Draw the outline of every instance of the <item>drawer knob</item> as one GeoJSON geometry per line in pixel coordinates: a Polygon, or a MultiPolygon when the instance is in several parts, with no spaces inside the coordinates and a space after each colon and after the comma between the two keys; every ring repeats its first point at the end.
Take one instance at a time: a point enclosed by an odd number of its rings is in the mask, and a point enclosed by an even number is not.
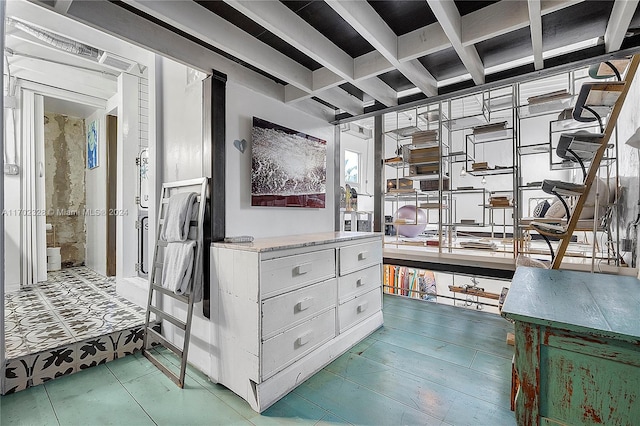
{"type": "Polygon", "coordinates": [[[296,275],[302,275],[311,272],[312,268],[312,264],[310,263],[307,263],[296,266],[295,268],[294,268],[296,275]]]}
{"type": "Polygon", "coordinates": [[[311,296],[300,301],[296,304],[296,311],[300,312],[305,310],[309,308],[312,304],[313,299],[311,296]]]}
{"type": "Polygon", "coordinates": [[[364,252],[360,252],[358,256],[358,260],[363,260],[367,259],[368,255],[368,251],[362,251],[364,252]]]}
{"type": "Polygon", "coordinates": [[[359,278],[356,282],[356,286],[359,287],[363,286],[365,283],[363,278],[359,278]]]}
{"type": "Polygon", "coordinates": [[[310,340],[312,334],[312,330],[310,330],[305,333],[297,338],[296,341],[296,346],[299,347],[306,345],[310,340]]]}
{"type": "Polygon", "coordinates": [[[366,310],[368,306],[368,302],[365,301],[357,306],[357,313],[361,313],[365,311],[366,310]]]}

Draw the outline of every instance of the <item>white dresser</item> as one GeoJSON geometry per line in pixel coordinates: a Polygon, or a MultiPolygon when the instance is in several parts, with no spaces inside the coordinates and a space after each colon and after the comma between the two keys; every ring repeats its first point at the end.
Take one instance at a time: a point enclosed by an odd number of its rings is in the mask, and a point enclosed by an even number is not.
{"type": "Polygon", "coordinates": [[[331,232],[262,239],[240,244],[213,243],[212,248],[211,318],[212,324],[211,379],[227,387],[249,402],[254,411],[263,411],[298,385],[382,325],[382,234],[347,232],[331,232]]]}

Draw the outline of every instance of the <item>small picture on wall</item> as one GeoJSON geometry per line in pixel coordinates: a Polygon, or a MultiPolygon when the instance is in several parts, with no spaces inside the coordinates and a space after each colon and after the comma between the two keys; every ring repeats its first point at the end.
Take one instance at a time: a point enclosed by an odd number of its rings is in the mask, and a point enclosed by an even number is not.
{"type": "Polygon", "coordinates": [[[87,169],[93,169],[98,167],[98,145],[99,141],[98,132],[98,121],[94,120],[88,124],[87,133],[87,169]]]}
{"type": "Polygon", "coordinates": [[[326,155],[327,141],[254,117],[252,133],[252,206],[295,207],[324,208],[326,195],[326,155]]]}

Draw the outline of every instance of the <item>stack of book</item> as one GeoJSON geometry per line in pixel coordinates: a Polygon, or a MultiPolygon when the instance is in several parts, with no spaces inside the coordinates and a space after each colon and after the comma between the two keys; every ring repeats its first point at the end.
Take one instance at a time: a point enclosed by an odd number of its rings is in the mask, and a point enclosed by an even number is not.
{"type": "Polygon", "coordinates": [[[418,131],[412,134],[412,144],[414,145],[429,144],[433,144],[438,142],[438,130],[426,130],[424,131],[418,131]]]}
{"type": "Polygon", "coordinates": [[[509,207],[510,205],[510,201],[508,197],[504,196],[491,196],[489,199],[489,205],[492,207],[509,207]]]}
{"type": "Polygon", "coordinates": [[[402,153],[407,155],[405,155],[405,159],[409,164],[426,163],[439,163],[440,159],[440,148],[436,146],[436,147],[423,148],[411,149],[406,148],[402,153]]]}
{"type": "Polygon", "coordinates": [[[488,162],[476,162],[472,164],[472,171],[487,170],[489,169],[488,164],[488,162]]]}

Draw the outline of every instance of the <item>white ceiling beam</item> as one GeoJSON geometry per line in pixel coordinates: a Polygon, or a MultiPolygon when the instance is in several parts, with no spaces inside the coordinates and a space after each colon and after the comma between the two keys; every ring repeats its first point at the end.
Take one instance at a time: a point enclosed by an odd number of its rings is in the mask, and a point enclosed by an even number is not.
{"type": "MultiPolygon", "coordinates": [[[[97,87],[94,84],[88,85],[70,78],[62,78],[56,74],[37,71],[30,68],[24,68],[12,65],[12,75],[18,79],[61,89],[72,92],[81,93],[88,96],[105,100],[112,96],[115,92],[109,92],[103,88],[97,87]]],[[[74,75],[69,73],[69,76],[74,75]]]]}
{"type": "Polygon", "coordinates": [[[638,0],[616,0],[615,2],[606,28],[604,37],[605,49],[607,53],[619,50],[621,46],[634,14],[638,4],[638,0]]]}
{"type": "Polygon", "coordinates": [[[542,28],[541,5],[540,0],[528,0],[528,8],[530,23],[530,29],[534,60],[534,66],[536,70],[544,69],[542,37],[542,28]]]}
{"type": "Polygon", "coordinates": [[[462,43],[462,24],[461,17],[453,1],[427,0],[428,4],[450,41],[453,47],[473,79],[476,84],[484,84],[484,67],[477,51],[474,46],[464,46],[462,43]]]}
{"type": "MultiPolygon", "coordinates": [[[[360,83],[354,79],[354,59],[287,7],[279,2],[224,0],[229,5],[314,60],[346,81],[358,87],[360,83]]],[[[388,102],[386,92],[378,89],[368,94],[380,101],[388,102]]],[[[353,110],[353,101],[345,104],[336,106],[347,111],[353,110]]],[[[313,89],[318,86],[313,82],[313,89]]],[[[396,105],[397,101],[393,103],[387,106],[396,105]]],[[[328,102],[334,103],[328,99],[324,99],[328,102]]],[[[324,94],[318,94],[321,98],[324,94]]]]}
{"type": "Polygon", "coordinates": [[[451,47],[451,43],[440,24],[436,22],[398,37],[398,58],[401,62],[419,58],[451,47]]]}
{"type": "Polygon", "coordinates": [[[66,14],[68,11],[73,1],[74,0],[55,0],[54,5],[54,9],[58,12],[62,14],[66,14]]]}
{"type": "MultiPolygon", "coordinates": [[[[461,17],[462,37],[462,45],[469,46],[496,36],[505,34],[512,31],[530,26],[530,17],[527,4],[523,1],[500,1],[461,17]]],[[[545,15],[579,3],[585,0],[542,0],[540,3],[540,15],[545,15]]]]}
{"type": "Polygon", "coordinates": [[[353,115],[360,115],[364,113],[364,109],[363,102],[354,96],[337,87],[333,87],[323,91],[317,96],[325,101],[353,115]]]}
{"type": "Polygon", "coordinates": [[[423,92],[429,96],[437,95],[436,79],[418,62],[404,63],[398,60],[398,38],[373,8],[365,1],[351,1],[341,2],[334,0],[325,0],[329,6],[333,9],[410,81],[423,92]]]}
{"type": "Polygon", "coordinates": [[[229,22],[192,1],[169,0],[156,2],[149,1],[125,0],[126,3],[167,23],[198,38],[203,41],[228,53],[239,59],[259,68],[276,77],[303,90],[312,91],[312,75],[310,70],[242,30],[229,22]]]}
{"type": "MultiPolygon", "coordinates": [[[[79,20],[92,27],[87,29],[99,33],[104,38],[118,37],[120,45],[132,43],[143,48],[208,74],[214,69],[226,74],[229,80],[243,85],[256,92],[280,101],[284,101],[284,87],[269,78],[254,72],[243,66],[222,56],[167,29],[153,23],[107,1],[78,1],[70,11],[74,18],[79,20]],[[122,43],[122,39],[130,43],[122,43]]],[[[139,59],[140,63],[145,64],[154,59],[147,50],[145,60],[139,59]]],[[[55,19],[62,16],[46,11],[50,22],[55,19]]],[[[86,25],[73,25],[67,24],[68,27],[86,27],[86,25]]]]}
{"type": "Polygon", "coordinates": [[[379,51],[375,50],[362,55],[354,59],[354,80],[360,80],[375,77],[380,74],[396,69],[379,51]]]}

